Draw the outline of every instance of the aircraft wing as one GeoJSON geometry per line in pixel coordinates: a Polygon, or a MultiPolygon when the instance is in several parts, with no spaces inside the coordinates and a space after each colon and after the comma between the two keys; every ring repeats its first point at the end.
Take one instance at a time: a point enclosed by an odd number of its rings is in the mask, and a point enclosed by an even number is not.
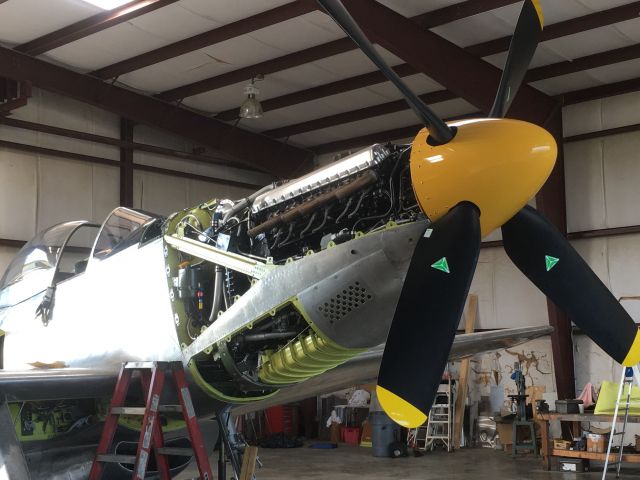
{"type": "MultiPolygon", "coordinates": [[[[64,369],[42,369],[26,371],[0,371],[0,395],[5,395],[8,401],[27,401],[107,397],[112,394],[120,368],[109,370],[103,370],[80,368],[66,368],[64,369]]],[[[286,403],[337,390],[356,384],[375,380],[383,353],[384,345],[380,345],[323,374],[291,387],[284,388],[275,396],[266,400],[233,408],[235,413],[246,413],[279,404],[286,403]]],[[[514,346],[550,333],[553,329],[548,326],[526,327],[456,335],[449,359],[457,360],[480,353],[514,346]]]]}
{"type": "Polygon", "coordinates": [[[110,370],[103,370],[80,368],[41,369],[25,371],[12,371],[0,370],[0,396],[5,396],[8,402],[23,401],[58,400],[73,398],[93,398],[108,397],[112,395],[118,376],[120,367],[110,370]]]}
{"type": "MultiPolygon", "coordinates": [[[[296,401],[349,387],[356,384],[363,383],[375,382],[384,350],[384,345],[380,345],[357,356],[344,364],[315,377],[294,386],[281,389],[279,393],[265,400],[232,408],[234,414],[242,414],[263,409],[272,406],[296,401]]],[[[458,360],[482,353],[511,347],[551,333],[553,329],[548,325],[538,327],[525,327],[456,335],[449,357],[450,361],[458,360]]],[[[408,365],[405,368],[420,368],[420,366],[408,365]]]]}

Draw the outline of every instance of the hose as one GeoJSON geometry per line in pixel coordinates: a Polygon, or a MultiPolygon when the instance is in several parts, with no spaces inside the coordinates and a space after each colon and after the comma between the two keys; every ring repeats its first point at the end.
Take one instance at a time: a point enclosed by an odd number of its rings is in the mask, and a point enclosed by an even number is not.
{"type": "Polygon", "coordinates": [[[302,238],[306,232],[310,229],[317,215],[317,211],[313,213],[307,225],[300,233],[300,238],[302,238]]]}
{"type": "Polygon", "coordinates": [[[279,243],[278,243],[277,247],[280,247],[284,245],[290,238],[292,234],[294,228],[295,222],[289,225],[289,228],[288,233],[284,240],[283,240],[279,243]]]}
{"type": "Polygon", "coordinates": [[[350,197],[349,198],[346,205],[344,209],[339,215],[336,219],[336,224],[339,224],[342,219],[350,208],[352,203],[353,203],[353,197],[354,196],[350,197]]]}
{"type": "Polygon", "coordinates": [[[248,334],[243,336],[244,340],[249,342],[270,340],[275,339],[282,339],[295,337],[298,333],[294,331],[290,331],[288,332],[278,332],[262,333],[248,334]]]}
{"type": "Polygon", "coordinates": [[[251,206],[257,197],[266,192],[271,190],[275,188],[275,183],[266,186],[255,192],[249,196],[242,199],[235,203],[224,215],[222,221],[223,225],[231,217],[246,208],[251,206]]]}
{"type": "Polygon", "coordinates": [[[319,231],[325,226],[327,221],[330,208],[329,207],[324,210],[324,216],[322,221],[318,227],[314,228],[311,232],[311,234],[314,234],[319,231]]]}
{"type": "Polygon", "coordinates": [[[211,312],[209,318],[209,324],[213,323],[217,319],[221,304],[223,291],[223,283],[224,279],[222,274],[223,270],[219,265],[216,265],[215,268],[214,285],[214,289],[212,307],[211,312]]]}
{"type": "Polygon", "coordinates": [[[347,217],[349,219],[356,215],[356,214],[360,208],[364,198],[370,191],[370,189],[366,189],[366,190],[362,192],[361,196],[359,198],[355,208],[347,217]]]}

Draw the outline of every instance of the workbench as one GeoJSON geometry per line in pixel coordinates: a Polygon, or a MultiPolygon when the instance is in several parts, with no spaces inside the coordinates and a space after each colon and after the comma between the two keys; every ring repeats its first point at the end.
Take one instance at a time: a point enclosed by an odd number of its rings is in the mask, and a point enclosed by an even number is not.
{"type": "MultiPolygon", "coordinates": [[[[553,420],[557,420],[565,422],[573,422],[573,430],[577,428],[577,433],[581,433],[580,422],[602,422],[611,424],[613,420],[613,415],[596,415],[588,413],[582,414],[562,414],[552,412],[548,413],[537,413],[535,420],[538,424],[540,428],[541,440],[541,455],[543,460],[543,464],[546,470],[550,470],[552,457],[578,458],[605,462],[606,453],[600,453],[559,449],[553,449],[553,438],[550,438],[549,431],[549,422],[553,420]]],[[[636,454],[624,454],[622,458],[622,462],[635,463],[640,463],[640,453],[636,454]]],[[[629,415],[628,419],[628,423],[640,423],[640,416],[629,415]]],[[[618,452],[610,454],[609,461],[617,462],[618,456],[618,452]]],[[[622,423],[624,419],[624,414],[617,418],[617,423],[622,423]]]]}

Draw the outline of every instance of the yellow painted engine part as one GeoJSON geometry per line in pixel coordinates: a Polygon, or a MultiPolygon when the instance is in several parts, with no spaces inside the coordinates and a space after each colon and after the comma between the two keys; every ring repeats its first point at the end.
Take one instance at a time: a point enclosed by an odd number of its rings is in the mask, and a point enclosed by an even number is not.
{"type": "Polygon", "coordinates": [[[276,351],[263,356],[262,363],[259,373],[260,380],[265,383],[279,385],[294,383],[302,381],[331,369],[343,363],[365,350],[361,349],[351,349],[343,347],[313,331],[303,333],[293,341],[276,351]]]}

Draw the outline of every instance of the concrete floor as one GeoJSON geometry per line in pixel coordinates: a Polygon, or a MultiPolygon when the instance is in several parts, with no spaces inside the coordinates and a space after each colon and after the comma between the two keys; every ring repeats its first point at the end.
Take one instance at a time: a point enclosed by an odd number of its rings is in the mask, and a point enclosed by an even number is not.
{"type": "MultiPolygon", "coordinates": [[[[390,479],[399,480],[455,480],[469,479],[478,480],[520,480],[524,479],[537,480],[591,480],[600,479],[602,474],[601,469],[586,474],[561,473],[557,471],[543,471],[541,460],[528,455],[513,459],[506,453],[488,449],[463,449],[452,453],[440,452],[430,452],[421,457],[412,457],[395,459],[372,457],[370,449],[340,444],[339,448],[332,450],[317,450],[308,448],[284,449],[260,449],[259,456],[265,466],[256,472],[257,480],[309,479],[354,480],[390,479]]],[[[197,469],[193,466],[180,475],[181,479],[197,478],[197,469]]],[[[622,478],[640,478],[640,470],[625,471],[622,478]]],[[[212,467],[216,476],[216,459],[212,457],[212,467]]],[[[616,478],[612,472],[608,478],[616,478]]]]}

